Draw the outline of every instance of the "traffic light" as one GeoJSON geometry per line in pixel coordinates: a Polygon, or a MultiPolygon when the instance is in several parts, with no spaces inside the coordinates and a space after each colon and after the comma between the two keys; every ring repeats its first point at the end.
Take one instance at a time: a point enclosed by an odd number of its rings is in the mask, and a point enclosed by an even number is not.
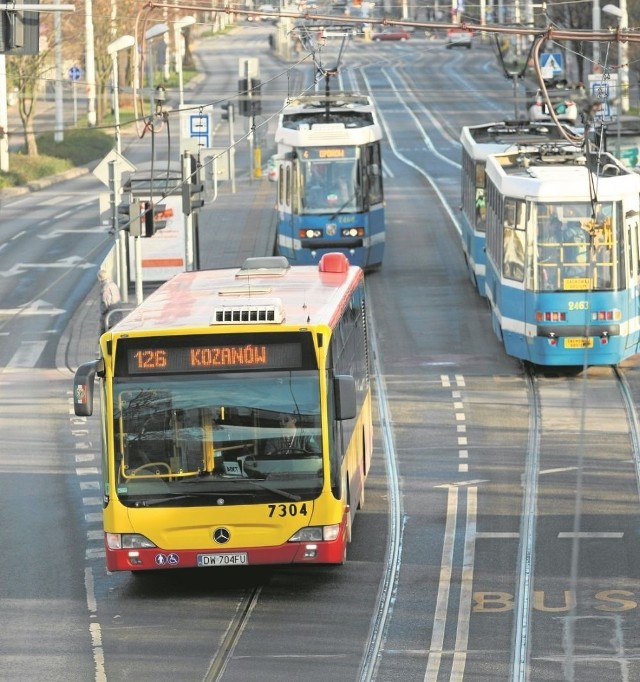
{"type": "Polygon", "coordinates": [[[247,117],[261,114],[261,80],[258,78],[241,78],[238,82],[238,91],[239,95],[238,100],[239,110],[239,114],[247,117]]]}
{"type": "Polygon", "coordinates": [[[118,207],[118,227],[129,232],[132,237],[141,237],[141,212],[143,209],[139,200],[128,194],[125,199],[118,207]]]}
{"type": "Polygon", "coordinates": [[[261,107],[261,80],[257,78],[253,78],[251,81],[252,92],[251,93],[251,97],[249,101],[249,115],[253,116],[260,115],[262,110],[261,107]]]}
{"type": "Polygon", "coordinates": [[[201,195],[204,190],[204,183],[199,180],[195,182],[183,182],[182,187],[182,211],[185,215],[189,215],[194,211],[200,209],[204,204],[204,199],[201,195]]]}
{"type": "Polygon", "coordinates": [[[222,111],[222,117],[221,115],[222,120],[232,122],[234,121],[234,105],[228,102],[221,105],[222,111]]]}
{"type": "MultiPolygon", "coordinates": [[[[0,10],[0,54],[24,56],[25,55],[37,55],[39,51],[39,13],[34,11],[0,10]]],[[[33,3],[37,5],[37,0],[33,3]]]]}
{"type": "Polygon", "coordinates": [[[158,231],[163,229],[167,226],[167,222],[169,218],[173,217],[173,209],[168,207],[164,204],[155,204],[150,201],[141,202],[141,208],[144,207],[144,230],[141,237],[152,237],[158,231]]]}
{"type": "Polygon", "coordinates": [[[204,190],[204,184],[200,178],[200,170],[196,158],[192,155],[184,155],[183,168],[182,195],[182,211],[184,215],[190,215],[193,211],[201,208],[204,204],[204,199],[201,195],[204,190]]]}

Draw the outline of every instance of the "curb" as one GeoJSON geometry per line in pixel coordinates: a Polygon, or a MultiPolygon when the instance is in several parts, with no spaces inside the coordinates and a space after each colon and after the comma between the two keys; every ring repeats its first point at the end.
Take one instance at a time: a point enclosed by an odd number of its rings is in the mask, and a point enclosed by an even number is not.
{"type": "Polygon", "coordinates": [[[57,174],[31,181],[23,186],[6,188],[0,190],[0,200],[3,198],[10,198],[41,190],[63,181],[73,179],[84,175],[90,172],[89,166],[79,166],[57,174]]]}

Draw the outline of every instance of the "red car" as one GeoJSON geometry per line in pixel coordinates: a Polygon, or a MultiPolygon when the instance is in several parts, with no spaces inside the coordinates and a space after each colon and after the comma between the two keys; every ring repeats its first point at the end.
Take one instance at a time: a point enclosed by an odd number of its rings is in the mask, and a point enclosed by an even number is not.
{"type": "Polygon", "coordinates": [[[409,32],[401,28],[387,28],[377,32],[372,33],[372,40],[376,41],[387,40],[397,40],[404,41],[409,40],[410,36],[409,32]]]}

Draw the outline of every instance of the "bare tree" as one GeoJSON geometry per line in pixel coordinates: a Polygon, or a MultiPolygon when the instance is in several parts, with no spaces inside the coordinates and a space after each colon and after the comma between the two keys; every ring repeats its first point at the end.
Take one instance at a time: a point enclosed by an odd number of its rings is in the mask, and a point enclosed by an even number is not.
{"type": "Polygon", "coordinates": [[[11,57],[7,58],[7,76],[17,89],[18,101],[17,105],[23,128],[27,156],[38,156],[38,149],[36,135],[34,128],[34,121],[43,78],[49,68],[49,52],[48,50],[32,56],[11,57]]]}

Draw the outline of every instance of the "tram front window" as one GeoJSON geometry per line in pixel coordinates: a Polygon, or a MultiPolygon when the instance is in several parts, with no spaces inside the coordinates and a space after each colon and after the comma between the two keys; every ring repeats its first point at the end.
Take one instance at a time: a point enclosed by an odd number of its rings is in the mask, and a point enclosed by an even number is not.
{"type": "Polygon", "coordinates": [[[595,219],[590,203],[575,203],[538,206],[537,234],[538,290],[555,291],[582,289],[605,290],[619,287],[620,264],[616,257],[619,240],[619,223],[615,218],[615,206],[611,203],[599,205],[595,219]]]}
{"type": "Polygon", "coordinates": [[[303,207],[304,213],[325,213],[329,211],[348,212],[358,210],[358,194],[356,180],[356,165],[354,159],[344,161],[305,161],[302,165],[303,207]]]}

